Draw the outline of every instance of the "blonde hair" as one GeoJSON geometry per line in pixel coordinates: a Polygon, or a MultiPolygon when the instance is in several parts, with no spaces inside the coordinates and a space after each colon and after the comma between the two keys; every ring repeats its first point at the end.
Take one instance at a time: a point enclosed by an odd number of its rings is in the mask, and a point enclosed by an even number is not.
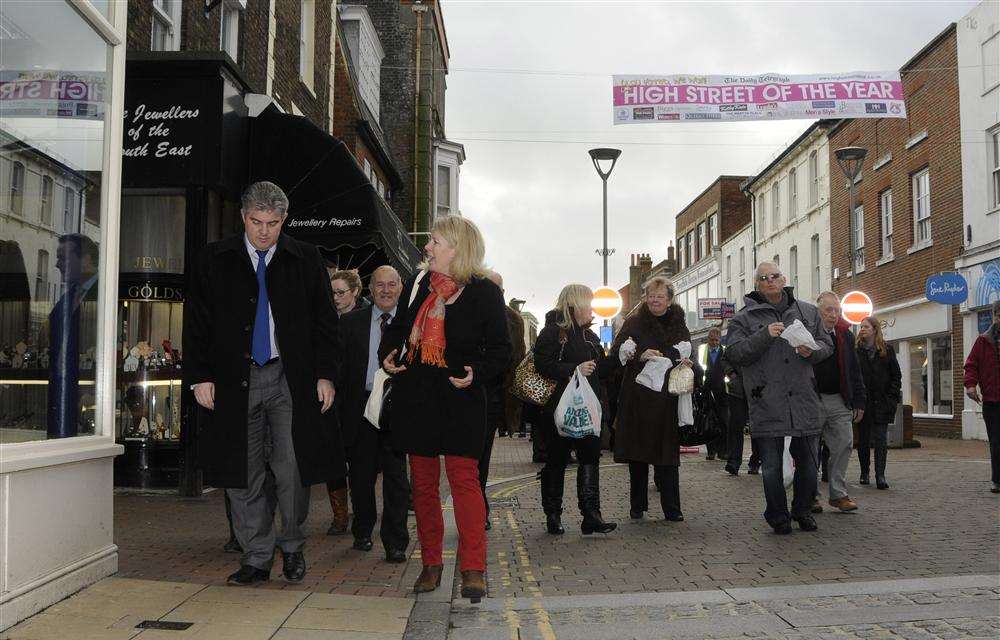
{"type": "Polygon", "coordinates": [[[657,276],[650,279],[643,288],[642,292],[644,296],[649,294],[650,291],[654,289],[665,288],[668,295],[672,302],[675,296],[675,290],[673,282],[669,279],[663,276],[657,276]]]}
{"type": "Polygon", "coordinates": [[[350,290],[360,292],[362,288],[362,282],[359,276],[357,269],[345,270],[339,270],[333,271],[328,269],[330,281],[339,280],[343,280],[348,286],[350,290]]]}
{"type": "MultiPolygon", "coordinates": [[[[437,232],[449,245],[455,249],[455,256],[451,262],[450,271],[451,278],[460,284],[465,285],[475,277],[480,278],[488,277],[489,271],[484,264],[485,252],[485,242],[479,229],[473,222],[461,216],[455,215],[449,215],[437,218],[432,227],[432,233],[437,232]]],[[[425,270],[429,267],[426,262],[421,263],[420,268],[425,270]]]]}
{"type": "Polygon", "coordinates": [[[558,297],[556,305],[556,310],[562,314],[562,318],[557,324],[561,329],[569,330],[573,328],[575,321],[574,310],[588,306],[592,303],[593,295],[593,291],[585,285],[581,284],[569,284],[562,289],[558,297]]]}

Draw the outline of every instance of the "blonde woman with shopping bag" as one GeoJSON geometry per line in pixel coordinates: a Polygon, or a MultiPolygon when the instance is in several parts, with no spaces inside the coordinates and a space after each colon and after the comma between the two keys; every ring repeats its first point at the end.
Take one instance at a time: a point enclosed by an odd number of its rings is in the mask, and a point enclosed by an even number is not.
{"type": "MultiPolygon", "coordinates": [[[[547,461],[541,473],[541,493],[547,531],[554,536],[565,533],[561,520],[564,477],[570,450],[575,449],[578,461],[577,488],[579,508],[583,517],[580,530],[586,535],[613,531],[618,524],[604,521],[600,509],[599,474],[600,436],[589,432],[579,437],[561,436],[556,427],[555,411],[570,383],[583,377],[597,398],[602,395],[599,367],[606,368],[606,359],[598,337],[590,328],[593,321],[592,305],[593,291],[584,285],[571,283],[562,289],[554,309],[545,314],[546,324],[537,339],[534,349],[534,365],[539,374],[556,382],[556,388],[541,411],[540,432],[546,443],[547,461]]],[[[600,433],[600,416],[593,416],[594,410],[585,412],[596,422],[596,434],[600,433]]]]}

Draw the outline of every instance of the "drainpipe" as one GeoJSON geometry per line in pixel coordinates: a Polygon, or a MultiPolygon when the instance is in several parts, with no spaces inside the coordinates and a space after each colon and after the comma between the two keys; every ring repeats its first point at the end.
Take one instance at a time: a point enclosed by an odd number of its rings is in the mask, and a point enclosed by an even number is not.
{"type": "Polygon", "coordinates": [[[415,44],[415,93],[414,116],[414,140],[413,163],[413,204],[412,231],[415,235],[418,231],[418,191],[419,131],[419,112],[421,96],[421,63],[423,19],[428,7],[422,4],[421,0],[416,0],[412,7],[417,20],[415,44]]]}

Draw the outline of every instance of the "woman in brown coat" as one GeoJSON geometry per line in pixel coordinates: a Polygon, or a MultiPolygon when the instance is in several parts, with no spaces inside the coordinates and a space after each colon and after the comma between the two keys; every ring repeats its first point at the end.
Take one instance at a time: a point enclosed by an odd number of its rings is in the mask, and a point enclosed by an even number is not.
{"type": "Polygon", "coordinates": [[[625,363],[620,393],[615,436],[614,461],[629,463],[630,487],[630,517],[640,520],[648,509],[648,467],[653,464],[656,474],[661,477],[660,499],[665,518],[671,521],[682,521],[679,490],[678,398],[670,394],[665,383],[661,392],[656,392],[636,382],[636,378],[650,357],[661,356],[669,358],[675,366],[695,366],[697,381],[699,372],[696,364],[687,359],[682,360],[674,345],[683,341],[690,341],[690,333],[684,321],[684,309],[673,303],[674,289],[671,280],[655,276],[644,288],[644,303],[625,321],[612,346],[609,359],[620,365],[619,351],[622,344],[630,338],[637,344],[635,355],[625,363]]]}

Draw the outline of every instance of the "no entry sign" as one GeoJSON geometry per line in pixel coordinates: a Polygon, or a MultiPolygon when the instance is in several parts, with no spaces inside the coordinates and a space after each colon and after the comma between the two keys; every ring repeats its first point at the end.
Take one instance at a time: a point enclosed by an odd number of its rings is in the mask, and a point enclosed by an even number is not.
{"type": "Polygon", "coordinates": [[[594,291],[594,297],[592,303],[593,312],[599,317],[603,319],[610,319],[615,317],[621,311],[623,304],[621,296],[617,291],[609,287],[600,287],[594,291]]]}
{"type": "Polygon", "coordinates": [[[846,294],[841,301],[842,315],[844,319],[853,325],[858,325],[866,318],[872,315],[873,307],[872,302],[869,296],[863,292],[859,291],[853,291],[846,294]]]}

